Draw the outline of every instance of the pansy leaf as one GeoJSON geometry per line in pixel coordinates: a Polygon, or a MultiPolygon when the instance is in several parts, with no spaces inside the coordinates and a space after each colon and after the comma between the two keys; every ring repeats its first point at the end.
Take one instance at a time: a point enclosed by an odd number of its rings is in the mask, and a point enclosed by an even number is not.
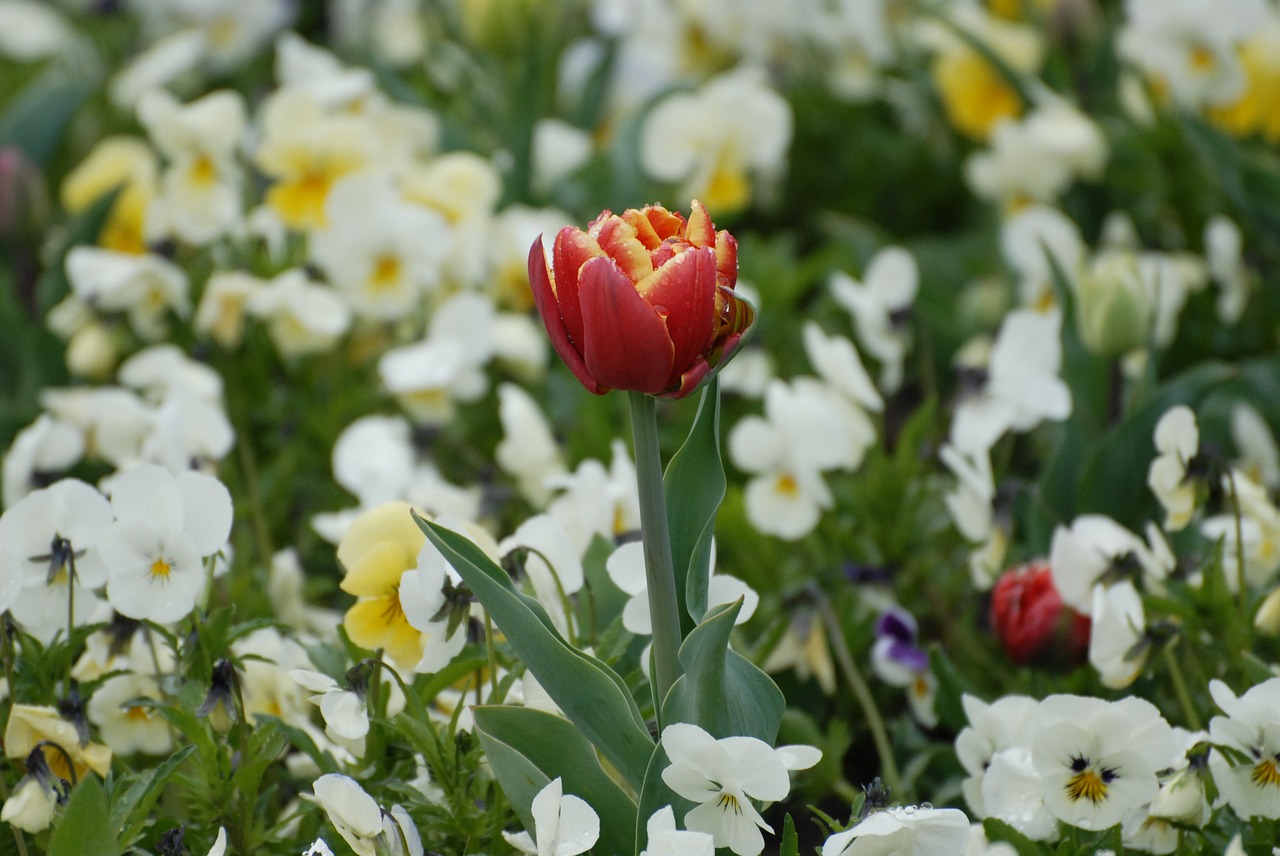
{"type": "Polygon", "coordinates": [[[677,595],[682,601],[682,623],[686,634],[706,613],[712,541],[716,514],[726,492],[726,482],[719,445],[719,417],[720,401],[718,381],[713,381],[704,388],[695,420],[684,443],[668,464],[663,478],[677,595]]]}
{"type": "Polygon", "coordinates": [[[595,849],[602,853],[627,853],[633,848],[632,834],[636,820],[636,803],[602,768],[592,746],[574,725],[561,717],[531,708],[508,706],[479,706],[474,709],[476,731],[505,794],[511,800],[522,820],[531,815],[532,799],[546,782],[558,777],[562,779],[565,793],[573,793],[587,801],[600,818],[601,837],[595,849]],[[535,770],[542,776],[532,776],[535,770]]]}
{"type": "Polygon", "coordinates": [[[636,790],[640,788],[653,744],[638,708],[622,680],[604,664],[572,647],[558,634],[540,603],[517,592],[506,572],[490,560],[482,550],[464,536],[414,515],[414,519],[451,565],[459,573],[533,675],[570,720],[636,790]]]}
{"type": "Polygon", "coordinates": [[[983,820],[983,830],[990,842],[1004,842],[1012,845],[1020,856],[1041,856],[1045,851],[1035,842],[1004,821],[990,817],[983,820]]]}
{"type": "Polygon", "coordinates": [[[119,785],[113,789],[113,799],[111,807],[111,828],[121,830],[121,842],[127,846],[133,844],[141,834],[149,819],[151,810],[164,791],[169,779],[182,763],[196,751],[196,746],[189,743],[143,774],[139,774],[126,788],[119,785]]]}
{"type": "Polygon", "coordinates": [[[742,604],[740,600],[712,611],[686,638],[678,654],[685,673],[675,682],[663,705],[663,723],[687,722],[701,727],[717,738],[739,735],[755,737],[773,745],[785,707],[784,697],[773,680],[754,664],[729,649],[729,637],[742,604]]]}
{"type": "Polygon", "coordinates": [[[51,856],[117,856],[120,852],[110,818],[105,791],[101,780],[95,776],[89,775],[81,779],[73,790],[61,819],[50,837],[47,852],[51,856]]]}

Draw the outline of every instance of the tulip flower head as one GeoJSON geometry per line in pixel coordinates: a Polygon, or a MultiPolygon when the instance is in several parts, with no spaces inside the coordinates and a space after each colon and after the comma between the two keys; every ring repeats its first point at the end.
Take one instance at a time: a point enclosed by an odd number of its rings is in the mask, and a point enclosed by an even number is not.
{"type": "Polygon", "coordinates": [[[658,205],[626,210],[621,216],[605,211],[583,230],[567,226],[555,236],[550,265],[541,239],[535,242],[529,254],[529,274],[535,301],[554,348],[582,384],[595,395],[619,389],[672,398],[685,397],[732,355],[753,323],[755,310],[734,291],[737,272],[737,241],[726,231],[716,232],[706,207],[694,200],[689,220],[658,205]]]}

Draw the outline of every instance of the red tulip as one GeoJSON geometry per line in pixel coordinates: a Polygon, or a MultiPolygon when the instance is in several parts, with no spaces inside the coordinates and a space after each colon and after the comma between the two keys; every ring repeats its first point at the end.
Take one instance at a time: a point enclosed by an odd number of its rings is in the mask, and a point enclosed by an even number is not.
{"type": "Polygon", "coordinates": [[[1091,626],[1089,618],[1064,605],[1054,583],[1050,567],[1045,562],[1034,562],[1007,570],[994,587],[991,608],[991,623],[1006,652],[1015,663],[1022,665],[1032,663],[1070,668],[1082,662],[1088,648],[1091,626]]]}
{"type": "Polygon", "coordinates": [[[620,217],[606,210],[583,230],[567,226],[555,236],[550,266],[540,237],[529,254],[529,276],[537,307],[557,353],[585,387],[597,395],[616,388],[670,398],[685,397],[735,350],[754,320],[754,309],[733,291],[737,274],[737,241],[726,231],[716,232],[706,208],[695,200],[688,220],[658,205],[626,210],[620,217]]]}

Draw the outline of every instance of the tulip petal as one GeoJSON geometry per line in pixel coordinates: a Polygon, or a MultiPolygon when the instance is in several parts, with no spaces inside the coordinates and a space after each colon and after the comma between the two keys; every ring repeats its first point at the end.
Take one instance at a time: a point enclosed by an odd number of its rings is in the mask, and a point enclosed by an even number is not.
{"type": "Polygon", "coordinates": [[[653,264],[649,251],[637,237],[637,230],[632,224],[619,217],[613,216],[599,222],[592,232],[603,252],[615,261],[630,281],[637,282],[653,272],[653,264]]]}
{"type": "Polygon", "coordinates": [[[688,249],[672,258],[651,276],[636,283],[636,292],[665,319],[668,335],[674,347],[672,366],[676,372],[682,373],[712,347],[716,322],[716,276],[714,251],[710,247],[699,249],[688,249]]]}
{"type": "MultiPolygon", "coordinates": [[[[587,371],[583,357],[568,332],[556,294],[553,290],[541,237],[531,247],[528,263],[529,277],[536,305],[555,351],[588,391],[600,395],[608,391],[597,383],[587,371]]],[[[575,298],[572,304],[581,332],[581,315],[575,298]]]]}
{"type": "Polygon", "coordinates": [[[691,204],[691,211],[688,223],[686,236],[689,242],[698,247],[714,246],[716,242],[716,235],[711,217],[705,206],[697,200],[693,200],[691,204]]]}
{"type": "Polygon", "coordinates": [[[643,210],[629,209],[621,216],[637,230],[638,239],[651,251],[655,249],[667,238],[684,236],[687,221],[679,213],[669,211],[661,206],[646,206],[643,210]]]}
{"type": "Polygon", "coordinates": [[[556,299],[560,306],[560,311],[568,336],[578,350],[582,349],[583,329],[577,294],[579,272],[583,264],[592,257],[605,255],[593,236],[574,227],[564,227],[556,236],[553,246],[552,271],[556,299]]]}
{"type": "Polygon", "coordinates": [[[722,230],[716,234],[716,238],[714,242],[716,256],[717,284],[722,287],[732,289],[736,283],[738,266],[736,239],[727,231],[722,230]]]}
{"type": "Polygon", "coordinates": [[[672,383],[674,349],[664,319],[640,295],[633,284],[613,260],[601,257],[589,260],[582,268],[579,280],[579,299],[585,327],[585,363],[588,373],[602,386],[658,394],[664,392],[672,383]]]}

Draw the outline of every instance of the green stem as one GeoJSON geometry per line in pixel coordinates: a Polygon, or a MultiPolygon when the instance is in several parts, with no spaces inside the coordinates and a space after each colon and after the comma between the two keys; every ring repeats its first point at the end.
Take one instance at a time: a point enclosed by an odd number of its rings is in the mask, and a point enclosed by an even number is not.
{"type": "Polygon", "coordinates": [[[820,612],[838,664],[867,720],[881,763],[881,772],[890,792],[900,799],[904,796],[903,780],[898,769],[885,723],[869,687],[859,670],[849,648],[839,621],[824,593],[815,587],[811,587],[812,596],[820,612]]]}
{"type": "Polygon", "coordinates": [[[1186,719],[1186,727],[1192,731],[1198,731],[1202,729],[1203,725],[1195,706],[1182,671],[1181,665],[1173,651],[1172,645],[1168,645],[1162,650],[1175,692],[1186,719]]]}
{"type": "Polygon", "coordinates": [[[664,700],[681,671],[678,655],[681,639],[679,609],[664,491],[656,418],[656,399],[642,393],[630,391],[629,396],[638,486],[649,605],[653,634],[653,666],[651,680],[658,723],[662,727],[661,707],[664,700]]]}

